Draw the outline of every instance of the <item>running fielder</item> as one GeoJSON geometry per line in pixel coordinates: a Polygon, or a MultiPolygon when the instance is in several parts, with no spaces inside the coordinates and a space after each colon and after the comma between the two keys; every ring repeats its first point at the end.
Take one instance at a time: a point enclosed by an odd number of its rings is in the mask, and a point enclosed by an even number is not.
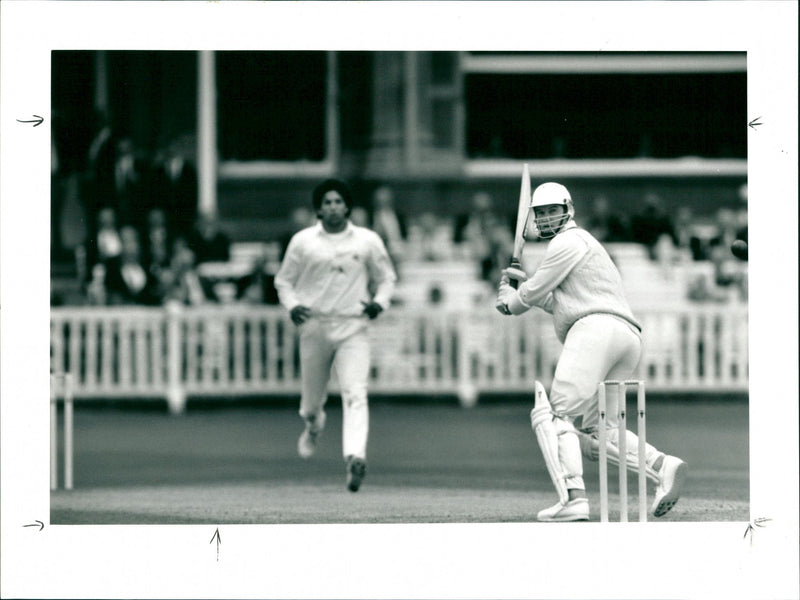
{"type": "Polygon", "coordinates": [[[298,452],[302,458],[312,457],[325,424],[325,406],[331,369],[335,369],[341,391],[343,410],[343,454],[346,462],[347,486],[350,491],[357,492],[366,473],[366,454],[368,434],[368,409],[367,388],[370,360],[367,319],[374,319],[389,306],[396,278],[388,253],[379,236],[371,230],[353,225],[348,219],[352,206],[352,194],[346,183],[329,178],[313,190],[313,205],[320,222],[297,233],[290,240],[275,282],[280,302],[289,311],[292,321],[299,327],[302,392],[299,412],[306,425],[298,441],[298,452]]]}
{"type": "MultiPolygon", "coordinates": [[[[536,306],[553,315],[556,334],[563,345],[554,376],[549,399],[541,383],[535,382],[535,406],[531,413],[531,424],[560,500],[554,506],[541,510],[536,517],[541,521],[570,521],[589,520],[589,506],[583,479],[582,455],[597,461],[598,450],[597,431],[599,418],[596,393],[600,380],[629,380],[639,361],[641,352],[641,328],[624,297],[621,276],[605,250],[595,238],[575,224],[571,196],[563,185],[551,182],[542,184],[534,190],[530,204],[533,213],[533,227],[540,238],[550,239],[543,261],[530,278],[520,267],[506,269],[500,283],[496,307],[504,315],[519,315],[536,306]],[[509,285],[512,280],[519,282],[518,290],[509,285]],[[579,418],[581,431],[573,423],[579,418]]],[[[686,473],[686,463],[647,444],[646,457],[648,477],[658,485],[651,510],[656,518],[665,515],[678,500],[686,473]]],[[[607,419],[608,460],[619,462],[616,416],[607,419]]],[[[630,430],[627,434],[628,456],[624,459],[630,469],[636,469],[638,437],[630,430]]],[[[617,415],[610,399],[607,415],[617,415]]]]}

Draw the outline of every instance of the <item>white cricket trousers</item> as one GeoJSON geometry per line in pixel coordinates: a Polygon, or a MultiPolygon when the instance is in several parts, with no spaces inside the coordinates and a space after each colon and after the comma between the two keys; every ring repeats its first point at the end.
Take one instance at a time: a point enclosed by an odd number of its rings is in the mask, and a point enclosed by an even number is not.
{"type": "MultiPolygon", "coordinates": [[[[550,401],[553,413],[571,422],[578,417],[582,417],[582,430],[596,431],[599,421],[597,392],[600,381],[630,379],[640,359],[642,342],[639,331],[625,320],[609,314],[593,314],[578,320],[568,332],[555,372],[550,395],[550,401]]],[[[579,440],[575,434],[559,436],[559,456],[566,472],[574,476],[566,478],[568,488],[584,489],[579,440]]],[[[607,408],[607,429],[609,442],[617,446],[618,436],[616,413],[616,397],[609,394],[607,408]]],[[[626,437],[628,452],[635,455],[637,451],[638,437],[629,430],[626,437]]],[[[646,462],[650,467],[662,453],[648,444],[646,448],[646,462]]],[[[566,427],[569,433],[575,432],[574,428],[566,427]]]]}
{"type": "Polygon", "coordinates": [[[550,394],[550,401],[554,414],[575,418],[583,416],[583,428],[596,427],[599,417],[597,413],[597,392],[599,382],[609,379],[620,380],[630,379],[639,361],[641,353],[641,338],[638,330],[622,319],[609,314],[592,314],[577,321],[569,330],[556,368],[550,394]]]}
{"type": "Polygon", "coordinates": [[[367,389],[370,361],[370,349],[366,324],[363,319],[349,318],[326,319],[322,318],[311,318],[300,327],[301,392],[300,415],[304,418],[324,413],[329,380],[333,369],[339,384],[343,407],[342,444],[344,457],[353,456],[366,459],[369,419],[368,410],[367,389]]]}

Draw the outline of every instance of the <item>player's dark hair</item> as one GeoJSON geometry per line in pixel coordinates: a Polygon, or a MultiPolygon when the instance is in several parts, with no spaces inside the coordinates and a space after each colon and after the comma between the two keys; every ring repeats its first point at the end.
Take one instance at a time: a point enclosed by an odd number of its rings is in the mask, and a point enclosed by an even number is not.
{"type": "Polygon", "coordinates": [[[332,178],[324,181],[316,186],[313,191],[312,200],[315,211],[319,211],[321,207],[323,196],[330,191],[335,191],[339,193],[344,201],[349,210],[352,209],[352,193],[349,187],[344,181],[332,178]]]}

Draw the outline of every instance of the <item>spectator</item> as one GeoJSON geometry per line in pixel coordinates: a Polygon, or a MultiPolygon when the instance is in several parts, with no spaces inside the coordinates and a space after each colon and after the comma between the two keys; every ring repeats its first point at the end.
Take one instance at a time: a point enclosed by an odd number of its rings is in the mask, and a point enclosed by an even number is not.
{"type": "Polygon", "coordinates": [[[695,281],[691,283],[690,292],[690,298],[697,300],[708,300],[720,302],[738,299],[746,300],[748,293],[748,282],[747,271],[736,255],[731,250],[733,241],[741,239],[746,240],[746,231],[741,231],[741,224],[736,213],[723,207],[717,212],[716,219],[717,232],[714,236],[707,240],[704,249],[703,259],[711,261],[713,268],[712,275],[704,277],[704,281],[695,281]]]}
{"type": "Polygon", "coordinates": [[[301,230],[316,224],[317,220],[312,212],[304,206],[299,206],[292,211],[290,218],[289,229],[281,236],[279,241],[280,245],[280,260],[283,260],[289,242],[295,233],[301,230]]]}
{"type": "Polygon", "coordinates": [[[114,189],[117,209],[122,220],[140,226],[142,221],[135,221],[141,214],[140,208],[145,197],[144,188],[144,176],[145,170],[131,138],[121,138],[117,144],[117,151],[114,166],[114,189]]]}
{"type": "Polygon", "coordinates": [[[737,238],[740,226],[736,212],[731,209],[723,207],[717,210],[715,219],[718,232],[712,242],[713,245],[720,245],[729,248],[731,243],[737,238]]]}
{"type": "Polygon", "coordinates": [[[351,210],[350,219],[352,223],[358,226],[368,228],[370,227],[370,219],[368,211],[364,207],[360,206],[354,206],[351,210]]]}
{"type": "Polygon", "coordinates": [[[736,215],[737,229],[734,241],[739,245],[735,247],[732,245],[732,251],[738,259],[748,261],[748,221],[746,204],[747,202],[747,184],[745,183],[740,188],[739,193],[743,206],[737,211],[736,215]],[[742,246],[741,242],[745,243],[742,246]]]}
{"type": "Polygon", "coordinates": [[[742,298],[746,297],[746,279],[743,272],[740,268],[738,262],[730,251],[730,245],[721,241],[717,241],[711,245],[711,261],[714,267],[714,281],[716,287],[731,298],[738,293],[742,298]]]}
{"type": "Polygon", "coordinates": [[[159,201],[167,214],[174,234],[185,237],[191,234],[193,224],[197,217],[198,178],[196,169],[190,158],[192,145],[190,138],[180,138],[171,142],[156,153],[151,184],[151,196],[159,201]]]}
{"type": "Polygon", "coordinates": [[[89,237],[87,224],[92,221],[86,208],[81,177],[76,172],[67,176],[61,189],[62,195],[59,207],[53,207],[54,210],[59,210],[57,231],[51,243],[59,245],[54,248],[55,256],[65,259],[73,255],[78,259],[78,253],[85,248],[89,237]]]}
{"type": "Polygon", "coordinates": [[[671,219],[663,208],[661,199],[656,193],[646,193],[641,211],[634,215],[631,221],[631,228],[632,238],[634,242],[644,245],[652,261],[658,260],[659,243],[665,235],[673,246],[675,242],[675,230],[671,219]]]}
{"type": "Polygon", "coordinates": [[[738,288],[743,296],[745,295],[746,284],[743,279],[743,273],[740,269],[738,261],[731,252],[731,246],[741,233],[739,220],[735,211],[723,207],[716,212],[716,224],[717,230],[716,235],[709,241],[709,257],[714,267],[714,279],[717,287],[721,290],[726,292],[729,296],[733,296],[738,288]]]}
{"type": "Polygon", "coordinates": [[[237,300],[247,303],[256,304],[278,304],[279,301],[276,289],[274,285],[274,274],[270,274],[267,270],[267,266],[269,261],[268,256],[265,252],[256,260],[250,273],[239,279],[236,283],[236,296],[237,300]]]}
{"type": "Polygon", "coordinates": [[[611,211],[609,207],[609,203],[606,196],[600,195],[593,200],[589,215],[587,217],[585,229],[601,242],[627,242],[631,240],[629,227],[624,218],[618,214],[611,211]]]}
{"type": "Polygon", "coordinates": [[[107,295],[105,286],[106,268],[104,264],[98,263],[91,269],[91,277],[86,286],[86,292],[87,302],[92,305],[105,305],[107,302],[107,295]]]}
{"type": "Polygon", "coordinates": [[[407,235],[405,219],[401,214],[397,213],[394,203],[394,195],[392,190],[389,186],[381,185],[373,192],[371,222],[372,228],[382,239],[396,268],[401,261],[404,253],[404,246],[407,235]]]}
{"type": "Polygon", "coordinates": [[[230,239],[220,228],[216,215],[204,213],[198,217],[196,225],[188,241],[189,246],[193,252],[197,265],[206,262],[227,262],[230,258],[230,239]]]}
{"type": "Polygon", "coordinates": [[[160,280],[164,271],[169,268],[171,259],[170,252],[171,234],[167,225],[167,219],[164,209],[154,208],[148,212],[145,233],[144,262],[146,267],[151,274],[160,280]]]}
{"type": "Polygon", "coordinates": [[[101,198],[107,198],[109,194],[113,192],[113,176],[116,150],[109,117],[105,112],[96,111],[95,117],[96,131],[88,150],[88,165],[89,175],[101,188],[97,190],[103,194],[101,198]]]}
{"type": "MultiPolygon", "coordinates": [[[[740,206],[736,212],[737,216],[737,221],[740,228],[740,234],[742,229],[746,230],[748,225],[747,211],[748,195],[748,186],[746,182],[740,186],[738,194],[740,201],[740,206]]],[[[745,237],[741,239],[746,239],[746,232],[745,237]]]]}
{"type": "Polygon", "coordinates": [[[459,214],[456,218],[453,240],[456,244],[466,243],[473,247],[475,256],[485,256],[485,236],[496,219],[493,210],[492,198],[488,193],[480,191],[472,196],[471,212],[459,214]]]}
{"type": "Polygon", "coordinates": [[[200,277],[197,271],[197,263],[194,251],[184,238],[179,237],[174,240],[170,269],[164,273],[163,283],[164,287],[164,300],[169,301],[175,301],[182,304],[196,306],[215,300],[213,293],[200,277]]]}
{"type": "Polygon", "coordinates": [[[699,221],[694,221],[689,239],[689,246],[693,261],[711,261],[712,247],[715,243],[717,232],[715,226],[699,221]]]}
{"type": "Polygon", "coordinates": [[[487,192],[479,191],[473,195],[471,212],[457,216],[453,239],[455,243],[467,246],[467,255],[479,265],[482,277],[488,281],[500,280],[496,269],[506,267],[513,249],[513,237],[510,249],[506,247],[507,237],[501,230],[506,230],[509,236],[513,230],[510,225],[497,215],[494,209],[491,196],[487,192]]]}
{"type": "Polygon", "coordinates": [[[449,254],[448,240],[443,238],[439,218],[433,213],[429,211],[425,211],[418,217],[417,224],[419,228],[420,238],[420,245],[419,250],[421,260],[435,262],[437,261],[446,260],[449,254]]]}
{"type": "Polygon", "coordinates": [[[111,207],[107,206],[100,209],[97,216],[96,233],[89,241],[89,246],[87,249],[87,259],[91,267],[98,263],[106,264],[111,259],[120,255],[122,248],[122,242],[117,225],[116,211],[111,207]]]}
{"type": "Polygon", "coordinates": [[[139,235],[133,226],[127,225],[120,228],[121,250],[119,255],[108,260],[106,264],[105,275],[105,291],[108,304],[136,304],[155,305],[160,303],[161,299],[159,292],[159,281],[148,272],[143,263],[139,235]]]}
{"type": "Polygon", "coordinates": [[[704,274],[700,273],[693,277],[689,283],[687,291],[687,295],[688,299],[694,302],[704,303],[708,302],[719,303],[724,303],[727,299],[727,295],[722,291],[704,274]]]}
{"type": "Polygon", "coordinates": [[[81,285],[85,285],[89,301],[93,304],[105,304],[106,300],[104,283],[105,279],[107,262],[121,253],[122,245],[119,231],[117,227],[116,210],[110,206],[103,206],[97,213],[96,221],[91,227],[91,232],[87,237],[85,244],[76,249],[77,269],[77,278],[81,285]]]}
{"type": "Polygon", "coordinates": [[[110,206],[103,206],[98,211],[95,222],[92,226],[92,230],[81,253],[83,264],[78,267],[78,280],[86,286],[85,290],[90,304],[103,305],[107,303],[107,296],[105,288],[105,282],[107,270],[107,263],[121,254],[122,248],[122,241],[117,225],[116,210],[110,206]]]}
{"type": "Polygon", "coordinates": [[[682,206],[677,209],[674,221],[675,239],[676,245],[681,251],[685,255],[693,254],[693,231],[694,217],[691,207],[687,206],[682,206]]]}
{"type": "Polygon", "coordinates": [[[489,282],[495,285],[499,284],[502,270],[508,266],[510,258],[513,252],[513,237],[510,229],[499,223],[493,225],[488,233],[488,251],[481,264],[481,278],[485,281],[489,282]]]}
{"type": "MultiPolygon", "coordinates": [[[[90,233],[87,229],[87,224],[93,224],[96,219],[96,211],[91,193],[91,176],[89,169],[90,149],[93,137],[102,127],[100,116],[73,103],[71,106],[52,107],[51,138],[55,162],[51,164],[51,172],[55,177],[54,185],[51,196],[51,212],[54,228],[52,242],[52,247],[58,260],[67,259],[81,245],[85,244],[90,233]]],[[[107,201],[110,196],[106,195],[103,199],[107,201]]]]}
{"type": "Polygon", "coordinates": [[[428,290],[428,294],[427,298],[429,305],[433,306],[437,306],[442,304],[444,299],[444,294],[441,283],[432,283],[428,290]]]}
{"type": "Polygon", "coordinates": [[[93,217],[101,207],[111,202],[116,209],[115,165],[117,152],[117,143],[107,113],[97,110],[95,114],[95,133],[88,150],[86,178],[88,185],[88,192],[86,200],[87,212],[93,217]]]}

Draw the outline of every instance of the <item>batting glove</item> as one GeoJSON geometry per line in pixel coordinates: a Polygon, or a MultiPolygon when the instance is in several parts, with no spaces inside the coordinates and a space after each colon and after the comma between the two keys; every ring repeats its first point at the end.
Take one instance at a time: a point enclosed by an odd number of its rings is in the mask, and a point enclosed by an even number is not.
{"type": "Polygon", "coordinates": [[[371,320],[376,318],[383,310],[382,306],[376,302],[371,302],[367,303],[362,301],[362,305],[364,306],[363,314],[366,314],[371,320]]]}
{"type": "Polygon", "coordinates": [[[520,283],[527,281],[528,277],[526,273],[520,268],[510,267],[503,270],[502,273],[508,281],[516,281],[520,283]]]}
{"type": "Polygon", "coordinates": [[[512,298],[518,292],[510,286],[507,276],[504,274],[499,286],[497,299],[495,307],[501,314],[508,315],[512,314],[508,305],[512,298]]]}
{"type": "Polygon", "coordinates": [[[496,305],[497,310],[503,314],[508,315],[521,315],[532,307],[525,303],[516,289],[512,288],[509,282],[508,277],[504,275],[501,279],[499,287],[496,305]]]}
{"type": "Polygon", "coordinates": [[[311,312],[309,308],[302,305],[298,305],[293,308],[290,312],[291,319],[296,325],[300,325],[306,321],[310,316],[311,312]]]}

